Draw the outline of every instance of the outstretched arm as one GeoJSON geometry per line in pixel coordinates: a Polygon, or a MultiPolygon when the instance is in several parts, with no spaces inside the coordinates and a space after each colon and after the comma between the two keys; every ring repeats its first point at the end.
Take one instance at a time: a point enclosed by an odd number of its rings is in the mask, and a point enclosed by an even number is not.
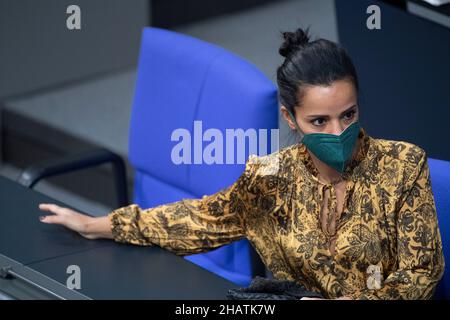
{"type": "Polygon", "coordinates": [[[147,209],[143,209],[135,204],[117,209],[103,217],[95,218],[87,216],[67,208],[59,207],[53,204],[41,204],[40,208],[55,214],[43,218],[42,222],[60,224],[78,232],[83,236],[90,239],[107,238],[120,242],[142,245],[157,245],[181,255],[205,252],[245,237],[246,228],[245,213],[251,210],[254,195],[250,192],[257,164],[250,158],[243,173],[234,184],[212,195],[206,195],[199,199],[183,199],[179,201],[147,209]]]}

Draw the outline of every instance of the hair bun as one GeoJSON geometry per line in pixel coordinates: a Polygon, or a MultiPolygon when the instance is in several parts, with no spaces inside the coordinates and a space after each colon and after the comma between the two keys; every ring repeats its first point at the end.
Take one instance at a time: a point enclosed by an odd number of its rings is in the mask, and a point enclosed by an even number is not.
{"type": "Polygon", "coordinates": [[[299,28],[294,32],[284,32],[282,33],[284,41],[279,49],[279,54],[286,57],[296,50],[308,44],[310,37],[308,33],[309,29],[304,30],[299,28]]]}

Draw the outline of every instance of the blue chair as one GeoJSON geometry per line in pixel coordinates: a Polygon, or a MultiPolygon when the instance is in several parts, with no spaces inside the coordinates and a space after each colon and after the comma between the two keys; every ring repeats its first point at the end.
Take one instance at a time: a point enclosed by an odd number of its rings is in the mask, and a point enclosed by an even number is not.
{"type": "MultiPolygon", "coordinates": [[[[171,157],[173,147],[178,143],[171,140],[172,133],[177,129],[186,129],[195,136],[191,138],[193,150],[203,150],[202,133],[195,132],[194,121],[201,121],[202,130],[217,129],[224,135],[227,129],[259,130],[264,129],[268,130],[267,141],[271,141],[270,129],[278,129],[278,107],[276,87],[254,66],[233,54],[219,47],[191,37],[156,28],[145,28],[143,32],[129,135],[129,159],[135,170],[134,195],[133,202],[144,209],[189,198],[200,198],[204,195],[213,194],[234,183],[243,172],[249,153],[249,148],[247,143],[242,163],[222,165],[194,164],[175,165],[171,157]]],[[[42,179],[109,163],[112,165],[116,188],[117,207],[129,205],[126,179],[125,164],[122,158],[109,150],[100,148],[79,154],[68,155],[63,158],[53,159],[31,166],[23,171],[17,181],[30,189],[42,179]]],[[[254,275],[264,275],[266,269],[247,239],[243,239],[208,252],[187,256],[186,259],[239,285],[247,286],[254,275]]],[[[255,152],[260,155],[273,152],[268,142],[269,149],[255,152]]],[[[238,151],[235,144],[234,153],[238,151]]]]}
{"type": "MultiPolygon", "coordinates": [[[[143,208],[147,208],[188,198],[196,198],[215,193],[235,182],[245,168],[245,164],[223,165],[191,164],[175,165],[171,158],[172,149],[177,142],[171,141],[171,133],[178,128],[188,129],[192,135],[194,121],[201,120],[203,131],[212,128],[218,129],[225,135],[225,128],[260,129],[269,129],[278,128],[278,111],[276,87],[257,68],[235,55],[219,47],[188,36],[161,29],[150,27],[143,30],[134,100],[132,111],[129,138],[129,160],[135,169],[134,202],[143,208]]],[[[249,242],[243,239],[206,253],[190,255],[185,258],[239,285],[247,286],[252,278],[251,248],[249,242]]],[[[195,141],[198,137],[192,137],[194,150],[195,141]]]]}
{"type": "MultiPolygon", "coordinates": [[[[445,259],[446,258],[450,257],[450,162],[429,158],[428,161],[430,173],[432,188],[435,200],[439,226],[441,234],[444,254],[445,259]]],[[[435,299],[450,299],[450,276],[449,263],[446,263],[444,275],[435,292],[435,299]]]]}

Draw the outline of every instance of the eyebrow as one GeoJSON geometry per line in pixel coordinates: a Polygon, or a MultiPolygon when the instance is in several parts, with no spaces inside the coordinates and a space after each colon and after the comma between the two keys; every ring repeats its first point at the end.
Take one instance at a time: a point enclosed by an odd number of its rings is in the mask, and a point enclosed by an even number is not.
{"type": "MultiPolygon", "coordinates": [[[[327,118],[330,116],[328,115],[310,115],[306,117],[310,118],[327,118]]],[[[342,112],[341,113],[340,115],[342,115],[352,110],[352,109],[356,109],[357,105],[357,104],[354,105],[348,108],[342,112]]]]}

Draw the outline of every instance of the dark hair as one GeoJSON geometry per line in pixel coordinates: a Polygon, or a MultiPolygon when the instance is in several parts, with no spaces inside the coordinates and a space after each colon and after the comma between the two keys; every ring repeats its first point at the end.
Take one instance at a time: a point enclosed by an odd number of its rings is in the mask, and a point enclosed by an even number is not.
{"type": "Polygon", "coordinates": [[[327,86],[338,80],[348,80],[353,83],[357,92],[359,90],[357,74],[351,59],[344,49],[339,45],[331,41],[324,39],[320,39],[310,42],[309,29],[303,30],[300,28],[293,32],[282,32],[284,41],[279,49],[279,54],[286,58],[283,63],[277,70],[277,81],[279,89],[278,93],[280,102],[291,112],[295,115],[295,106],[301,106],[301,100],[304,93],[304,86],[314,85],[327,86]]]}

